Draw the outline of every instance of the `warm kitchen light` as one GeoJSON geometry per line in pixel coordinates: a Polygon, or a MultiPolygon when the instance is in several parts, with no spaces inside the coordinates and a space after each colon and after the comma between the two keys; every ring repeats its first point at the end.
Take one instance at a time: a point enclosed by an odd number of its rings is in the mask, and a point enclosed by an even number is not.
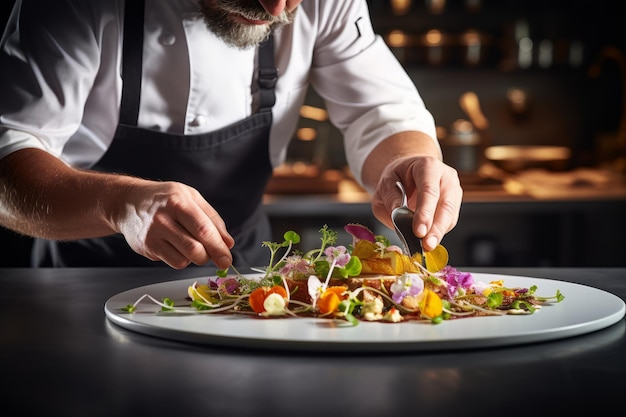
{"type": "Polygon", "coordinates": [[[307,105],[303,105],[300,109],[300,116],[313,120],[321,122],[327,121],[328,117],[327,111],[324,109],[311,106],[307,105]]]}
{"type": "Polygon", "coordinates": [[[435,46],[439,45],[442,41],[442,35],[440,31],[435,29],[428,31],[426,35],[426,42],[431,46],[435,46]]]}
{"type": "Polygon", "coordinates": [[[469,30],[463,34],[463,40],[465,45],[473,45],[480,44],[480,36],[478,32],[474,30],[469,30]]]}
{"type": "Polygon", "coordinates": [[[473,30],[469,30],[462,35],[463,42],[466,46],[466,62],[471,65],[475,65],[479,63],[481,54],[481,40],[480,35],[477,31],[473,30]]]}
{"type": "Polygon", "coordinates": [[[407,13],[411,5],[412,0],[391,0],[391,7],[395,15],[403,15],[407,13]]]}
{"type": "Polygon", "coordinates": [[[439,14],[443,12],[445,8],[446,2],[445,0],[426,0],[427,5],[432,14],[439,14]]]}
{"type": "Polygon", "coordinates": [[[427,54],[429,63],[434,65],[438,65],[442,63],[443,57],[443,50],[441,45],[443,41],[443,36],[440,30],[432,29],[426,33],[425,38],[425,42],[428,47],[427,54]]]}
{"type": "Polygon", "coordinates": [[[392,47],[403,47],[407,45],[408,41],[408,39],[405,33],[399,30],[394,30],[389,33],[388,38],[388,44],[392,47]]]}
{"type": "Polygon", "coordinates": [[[506,95],[510,106],[512,111],[516,114],[523,114],[527,112],[528,108],[528,99],[526,91],[522,89],[518,88],[511,88],[507,90],[506,95]]]}
{"type": "Polygon", "coordinates": [[[301,128],[297,130],[296,135],[297,138],[302,141],[311,141],[315,140],[317,136],[317,132],[316,129],[312,128],[301,128]]]}

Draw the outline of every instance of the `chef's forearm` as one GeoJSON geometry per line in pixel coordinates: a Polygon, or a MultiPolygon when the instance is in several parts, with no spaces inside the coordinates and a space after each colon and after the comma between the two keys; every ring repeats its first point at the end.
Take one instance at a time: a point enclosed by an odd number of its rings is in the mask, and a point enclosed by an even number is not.
{"type": "Polygon", "coordinates": [[[30,148],[17,151],[0,160],[0,224],[19,233],[40,238],[64,240],[108,235],[116,232],[110,217],[115,201],[125,192],[126,184],[134,180],[128,177],[77,170],[68,166],[53,156],[39,149],[30,148]]]}
{"type": "Polygon", "coordinates": [[[441,150],[429,135],[415,131],[407,131],[405,132],[400,132],[389,137],[376,146],[367,158],[363,166],[362,179],[364,184],[370,189],[374,190],[383,170],[391,162],[400,158],[412,156],[430,156],[441,160],[441,150]]]}

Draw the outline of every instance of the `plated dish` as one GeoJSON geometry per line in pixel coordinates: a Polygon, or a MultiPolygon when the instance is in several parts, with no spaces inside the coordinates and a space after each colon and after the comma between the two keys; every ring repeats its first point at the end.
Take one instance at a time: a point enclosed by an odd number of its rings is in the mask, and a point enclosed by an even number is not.
{"type": "Polygon", "coordinates": [[[578,335],[611,325],[624,316],[624,302],[611,294],[592,288],[569,283],[535,278],[511,277],[463,272],[448,264],[448,251],[441,245],[429,252],[403,250],[361,224],[349,223],[343,229],[353,237],[349,245],[338,244],[338,233],[324,225],[320,230],[320,247],[304,250],[297,248],[301,238],[295,231],[286,231],[281,242],[263,242],[270,252],[268,265],[255,269],[256,274],[241,274],[233,265],[227,270],[218,270],[215,276],[148,286],[129,291],[112,298],[105,305],[106,317],[120,326],[143,333],[188,342],[260,348],[283,349],[376,351],[467,348],[528,343],[578,335]]]}
{"type": "Polygon", "coordinates": [[[472,273],[475,279],[483,281],[503,280],[512,286],[529,287],[536,284],[545,293],[560,291],[567,297],[558,304],[545,306],[536,314],[519,316],[513,315],[475,317],[468,319],[451,320],[439,325],[428,325],[415,321],[397,323],[379,322],[363,322],[356,326],[343,325],[339,322],[325,318],[307,317],[269,319],[237,315],[159,314],[160,307],[147,301],[136,312],[128,313],[122,309],[135,302],[145,294],[149,294],[156,299],[171,298],[175,304],[188,304],[187,288],[205,277],[154,284],[125,291],[110,298],[104,306],[105,314],[110,321],[126,329],[148,335],[177,341],[231,347],[301,351],[342,352],[385,352],[439,350],[451,350],[505,346],[548,341],[581,335],[609,327],[623,318],[626,310],[624,302],[617,296],[597,288],[561,281],[539,278],[472,273]]]}

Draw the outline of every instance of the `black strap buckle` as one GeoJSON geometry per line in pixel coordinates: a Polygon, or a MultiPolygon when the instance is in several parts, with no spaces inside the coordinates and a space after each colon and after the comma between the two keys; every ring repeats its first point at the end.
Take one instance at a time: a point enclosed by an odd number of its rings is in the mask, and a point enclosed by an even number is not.
{"type": "Polygon", "coordinates": [[[278,68],[260,68],[259,71],[259,80],[258,80],[260,88],[265,89],[274,89],[276,85],[278,78],[278,68]]]}

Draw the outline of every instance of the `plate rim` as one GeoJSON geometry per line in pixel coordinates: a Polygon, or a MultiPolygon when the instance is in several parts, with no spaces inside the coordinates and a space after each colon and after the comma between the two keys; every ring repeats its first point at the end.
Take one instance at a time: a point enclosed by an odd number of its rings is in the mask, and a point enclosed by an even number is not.
{"type": "MultiPolygon", "coordinates": [[[[540,293],[542,282],[558,283],[565,287],[594,293],[607,301],[613,302],[610,314],[590,320],[556,328],[536,328],[517,334],[508,334],[504,337],[491,335],[487,337],[414,339],[392,340],[325,339],[299,338],[262,337],[258,335],[239,335],[198,330],[193,331],[159,325],[162,316],[157,320],[137,320],[134,313],[126,313],[119,311],[119,305],[133,304],[138,298],[129,298],[134,294],[180,285],[183,289],[194,282],[212,278],[208,275],[162,282],[136,287],[119,293],[109,298],[103,307],[108,320],[124,329],[154,337],[188,343],[227,347],[296,351],[384,353],[382,352],[415,352],[420,351],[474,349],[520,345],[563,339],[593,332],[612,326],[623,318],[626,312],[626,303],[619,297],[607,291],[588,285],[554,279],[490,273],[471,272],[472,276],[487,279],[502,279],[506,282],[513,280],[537,284],[540,293]]],[[[270,323],[292,323],[306,321],[314,324],[329,323],[329,319],[317,318],[271,318],[262,320],[263,326],[282,327],[270,323]]],[[[355,331],[364,328],[376,328],[380,326],[406,326],[412,322],[398,323],[364,322],[353,328],[340,330],[355,331]]],[[[220,324],[235,317],[227,314],[214,315],[193,315],[220,324]]],[[[489,321],[493,317],[475,317],[455,320],[461,323],[485,319],[489,321]]],[[[515,317],[525,320],[532,319],[536,316],[507,316],[500,317],[516,321],[515,317]]],[[[258,318],[236,316],[239,320],[260,323],[258,318]]],[[[418,326],[445,326],[453,323],[444,321],[442,324],[434,325],[413,322],[418,326]]],[[[565,298],[563,302],[548,306],[547,308],[558,308],[565,304],[568,294],[564,291],[565,298]]],[[[258,274],[243,274],[247,276],[258,276],[258,274]]],[[[286,324],[288,329],[296,324],[286,324]]],[[[535,315],[540,315],[544,311],[538,311],[535,315]]],[[[148,313],[155,317],[160,317],[153,313],[148,313]]]]}

